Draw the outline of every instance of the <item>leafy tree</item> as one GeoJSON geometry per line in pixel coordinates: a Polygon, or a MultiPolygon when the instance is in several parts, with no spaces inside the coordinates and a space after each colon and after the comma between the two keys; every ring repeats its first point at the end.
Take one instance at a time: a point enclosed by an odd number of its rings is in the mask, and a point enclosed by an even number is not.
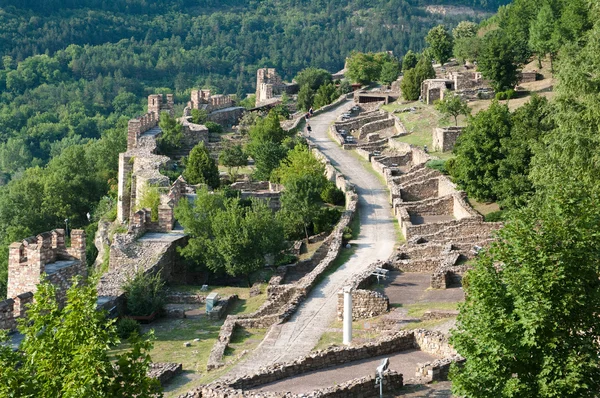
{"type": "Polygon", "coordinates": [[[425,39],[430,47],[431,55],[442,65],[449,60],[452,55],[453,45],[453,40],[452,36],[444,25],[438,25],[429,31],[425,39]]]}
{"type": "Polygon", "coordinates": [[[476,36],[471,37],[466,37],[455,40],[454,45],[454,55],[457,60],[462,63],[468,61],[473,62],[477,60],[481,49],[482,43],[483,42],[481,38],[476,36]]]}
{"type": "Polygon", "coordinates": [[[501,147],[502,142],[509,138],[512,125],[511,116],[507,106],[494,101],[488,110],[480,112],[470,120],[468,125],[458,139],[454,151],[456,155],[451,165],[446,164],[454,181],[471,196],[479,200],[493,201],[495,199],[494,186],[498,179],[498,162],[504,157],[501,147]]]}
{"type": "Polygon", "coordinates": [[[180,251],[187,258],[202,262],[213,272],[224,272],[233,276],[247,276],[265,265],[265,255],[277,255],[283,248],[283,229],[280,222],[264,202],[260,201],[252,201],[250,206],[242,206],[238,198],[225,198],[222,192],[212,194],[205,190],[200,190],[193,205],[186,201],[181,201],[176,210],[176,216],[190,236],[189,244],[180,251]]]}
{"type": "Polygon", "coordinates": [[[165,153],[169,153],[181,147],[181,143],[183,138],[183,126],[173,117],[166,113],[162,113],[160,116],[159,126],[163,132],[157,140],[157,143],[161,152],[165,153]]]}
{"type": "Polygon", "coordinates": [[[256,105],[256,95],[253,94],[248,96],[239,102],[239,105],[247,109],[251,109],[255,107],[256,105]]]}
{"type": "Polygon", "coordinates": [[[405,55],[403,58],[402,63],[402,70],[405,71],[412,69],[417,66],[418,60],[418,56],[411,50],[409,50],[405,55]]]}
{"type": "Polygon", "coordinates": [[[557,44],[554,39],[553,34],[556,28],[556,21],[552,9],[549,4],[545,3],[539,11],[536,18],[531,22],[529,44],[532,50],[537,53],[538,59],[538,65],[540,69],[542,67],[541,60],[546,54],[550,54],[551,64],[557,49],[557,44]]]}
{"type": "Polygon", "coordinates": [[[254,177],[259,180],[269,180],[272,172],[274,170],[279,166],[282,160],[286,157],[288,150],[286,147],[281,144],[269,141],[266,141],[253,147],[252,152],[252,156],[255,162],[255,166],[254,177]]]}
{"type": "MultiPolygon", "coordinates": [[[[281,206],[282,206],[280,218],[286,223],[296,226],[297,225],[304,230],[305,237],[308,239],[308,229],[318,215],[322,204],[320,195],[326,185],[326,181],[323,175],[319,176],[311,174],[301,174],[288,180],[284,190],[281,196],[281,206]]],[[[288,226],[287,231],[294,229],[288,226]]]]}
{"type": "Polygon", "coordinates": [[[491,84],[495,91],[499,92],[514,88],[518,81],[518,66],[515,62],[517,55],[511,41],[503,30],[494,30],[486,34],[478,57],[478,70],[481,71],[484,77],[491,80],[491,84]]]}
{"type": "Polygon", "coordinates": [[[192,118],[191,119],[192,123],[198,124],[202,124],[206,123],[208,117],[208,113],[206,110],[202,109],[193,109],[192,108],[191,113],[192,118]]]}
{"type": "Polygon", "coordinates": [[[210,121],[206,121],[204,124],[208,129],[210,133],[219,134],[220,134],[223,132],[223,128],[220,124],[210,121]]]}
{"type": "Polygon", "coordinates": [[[163,311],[165,302],[165,284],[159,273],[152,275],[139,270],[122,288],[125,293],[127,314],[137,316],[149,316],[155,313],[159,313],[163,311]]]}
{"type": "Polygon", "coordinates": [[[422,82],[427,79],[435,78],[435,72],[428,57],[422,54],[415,68],[404,71],[404,76],[400,85],[404,99],[411,101],[417,100],[420,95],[420,91],[422,82]]]}
{"type": "Polygon", "coordinates": [[[476,23],[469,21],[462,21],[452,30],[452,34],[454,39],[455,40],[472,37],[476,36],[478,31],[478,26],[476,23]]]}
{"type": "Polygon", "coordinates": [[[315,93],[313,89],[311,89],[309,85],[305,85],[300,88],[298,93],[297,102],[298,106],[301,110],[306,111],[310,109],[313,105],[315,97],[315,93]]]}
{"type": "Polygon", "coordinates": [[[397,79],[400,73],[400,65],[396,60],[383,63],[379,79],[383,84],[389,85],[397,79]]]}
{"type": "Polygon", "coordinates": [[[322,86],[326,84],[332,83],[332,76],[327,70],[311,67],[304,69],[297,74],[294,80],[298,83],[299,87],[308,86],[314,91],[318,90],[322,86]]]}
{"type": "Polygon", "coordinates": [[[460,115],[468,116],[471,110],[468,105],[466,101],[462,99],[459,95],[454,94],[451,92],[446,92],[443,99],[436,101],[435,108],[445,116],[452,116],[454,119],[456,127],[458,125],[457,121],[457,117],[460,115]]]}
{"type": "Polygon", "coordinates": [[[191,184],[197,184],[204,183],[213,188],[217,188],[219,185],[219,171],[214,159],[210,155],[210,153],[203,142],[201,142],[193,148],[185,164],[186,168],[183,175],[187,182],[191,184]]]}
{"type": "Polygon", "coordinates": [[[599,283],[600,263],[598,255],[597,227],[600,217],[597,206],[598,192],[580,181],[567,179],[550,195],[541,195],[531,206],[515,215],[499,234],[499,238],[489,251],[478,258],[475,269],[467,274],[464,282],[466,301],[461,305],[456,328],[452,333],[451,343],[466,360],[463,367],[453,367],[450,376],[453,383],[453,393],[460,396],[479,397],[594,397],[600,389],[598,359],[600,333],[596,310],[600,305],[599,283]]]}
{"type": "Polygon", "coordinates": [[[281,164],[273,173],[273,177],[275,177],[277,181],[286,186],[293,180],[299,176],[310,175],[316,178],[322,178],[323,186],[326,182],[325,173],[325,167],[312,153],[306,145],[297,145],[293,150],[289,151],[285,160],[281,162],[281,164]]]}
{"type": "Polygon", "coordinates": [[[366,84],[370,82],[375,81],[379,78],[383,61],[387,60],[387,56],[379,60],[376,58],[376,54],[368,53],[353,52],[347,59],[346,66],[347,64],[347,69],[346,76],[355,82],[362,84],[366,84]]]}
{"type": "Polygon", "coordinates": [[[237,173],[240,167],[246,166],[248,162],[248,155],[244,153],[243,149],[241,145],[237,144],[226,147],[220,152],[219,157],[219,162],[228,169],[228,174],[234,182],[237,178],[237,173]]]}
{"type": "Polygon", "coordinates": [[[314,107],[318,109],[333,102],[338,96],[338,91],[333,83],[328,83],[320,86],[316,93],[314,97],[314,107]]]}
{"type": "Polygon", "coordinates": [[[509,139],[501,141],[503,157],[498,163],[498,180],[494,187],[494,193],[503,208],[513,209],[525,206],[534,192],[533,182],[530,177],[531,162],[536,149],[545,147],[542,144],[549,133],[555,128],[554,117],[555,110],[544,97],[534,95],[529,102],[519,108],[511,115],[512,126],[509,139]]]}
{"type": "Polygon", "coordinates": [[[97,311],[97,294],[94,284],[84,284],[77,280],[67,291],[65,307],[61,307],[56,298],[56,288],[47,281],[38,285],[34,302],[28,307],[27,320],[20,321],[19,330],[25,337],[17,353],[8,345],[0,345],[0,395],[5,396],[34,397],[132,397],[149,397],[161,396],[159,381],[146,376],[150,360],[148,353],[152,346],[149,340],[143,340],[135,336],[130,339],[131,350],[116,356],[116,361],[112,363],[109,353],[110,347],[118,343],[114,322],[107,320],[105,311],[97,311]]]}

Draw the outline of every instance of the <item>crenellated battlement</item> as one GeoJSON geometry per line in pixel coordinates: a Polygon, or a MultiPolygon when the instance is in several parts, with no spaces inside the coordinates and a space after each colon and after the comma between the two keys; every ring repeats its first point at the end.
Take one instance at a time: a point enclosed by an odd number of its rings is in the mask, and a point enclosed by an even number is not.
{"type": "Polygon", "coordinates": [[[209,113],[217,110],[226,108],[231,107],[235,105],[232,95],[212,95],[210,90],[204,89],[199,90],[192,90],[191,95],[190,101],[187,105],[192,109],[204,109],[209,113]]]}
{"type": "Polygon", "coordinates": [[[65,243],[65,232],[62,228],[42,233],[11,244],[9,248],[8,281],[7,294],[9,298],[28,292],[34,292],[41,280],[43,274],[51,275],[57,274],[56,278],[63,280],[58,274],[66,273],[65,269],[74,267],[67,273],[75,275],[86,275],[86,247],[85,232],[81,230],[73,230],[71,234],[71,246],[67,247],[65,243]]]}

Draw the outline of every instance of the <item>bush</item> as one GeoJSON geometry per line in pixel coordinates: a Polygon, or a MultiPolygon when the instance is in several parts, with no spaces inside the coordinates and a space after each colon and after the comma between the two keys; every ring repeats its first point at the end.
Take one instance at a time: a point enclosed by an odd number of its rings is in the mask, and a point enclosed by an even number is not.
{"type": "Polygon", "coordinates": [[[347,227],[344,228],[342,238],[343,243],[346,243],[353,238],[353,232],[351,228],[347,226],[347,227]]]}
{"type": "Polygon", "coordinates": [[[426,163],[426,167],[436,170],[442,173],[447,175],[449,173],[446,167],[447,160],[431,160],[426,163]]]}
{"type": "Polygon", "coordinates": [[[219,134],[223,132],[223,127],[219,124],[214,122],[208,121],[205,124],[210,133],[215,133],[219,134]]]}
{"type": "Polygon", "coordinates": [[[321,198],[324,202],[335,205],[339,205],[341,206],[345,204],[345,195],[343,191],[337,188],[333,182],[328,182],[327,184],[321,193],[321,198]]]}
{"type": "Polygon", "coordinates": [[[496,93],[495,98],[498,100],[508,100],[514,98],[516,94],[514,90],[512,89],[510,89],[503,92],[500,92],[496,93]]]}
{"type": "Polygon", "coordinates": [[[484,220],[487,222],[494,222],[505,221],[506,219],[506,212],[503,210],[497,210],[499,211],[491,212],[484,216],[484,220]]]}
{"type": "Polygon", "coordinates": [[[339,220],[341,216],[341,211],[337,209],[333,208],[322,208],[314,219],[313,221],[314,229],[314,233],[318,234],[322,232],[328,232],[332,230],[335,225],[339,220]]]}
{"type": "Polygon", "coordinates": [[[141,271],[136,274],[134,278],[129,280],[124,287],[126,299],[127,314],[134,316],[148,316],[155,312],[161,313],[164,305],[165,299],[164,282],[159,274],[151,275],[141,271]]]}
{"type": "Polygon", "coordinates": [[[116,325],[117,335],[122,339],[127,339],[134,333],[140,334],[140,326],[138,322],[130,318],[120,318],[116,325]]]}

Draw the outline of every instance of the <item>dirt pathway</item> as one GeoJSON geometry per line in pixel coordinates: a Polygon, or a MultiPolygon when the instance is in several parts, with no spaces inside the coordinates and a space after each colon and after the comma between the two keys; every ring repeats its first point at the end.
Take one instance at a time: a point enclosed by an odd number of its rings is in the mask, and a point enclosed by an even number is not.
{"type": "Polygon", "coordinates": [[[352,242],[356,247],[354,255],[335,272],[316,286],[290,321],[272,328],[258,348],[245,360],[236,366],[228,373],[228,377],[251,373],[262,367],[278,362],[286,362],[309,353],[318,342],[322,334],[336,317],[337,307],[337,294],[351,276],[365,270],[373,261],[387,259],[392,252],[396,238],[393,218],[386,188],[353,154],[341,148],[329,138],[327,131],[338,116],[354,105],[351,100],[322,115],[314,116],[310,121],[312,132],[310,139],[330,160],[356,187],[359,198],[359,211],[361,230],[358,239],[352,242]]]}

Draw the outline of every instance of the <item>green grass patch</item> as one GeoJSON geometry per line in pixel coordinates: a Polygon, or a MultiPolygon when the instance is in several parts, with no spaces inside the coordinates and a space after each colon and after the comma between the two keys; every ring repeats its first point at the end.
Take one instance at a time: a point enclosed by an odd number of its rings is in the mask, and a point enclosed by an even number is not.
{"type": "Polygon", "coordinates": [[[427,320],[425,321],[411,322],[406,324],[401,327],[401,330],[422,329],[431,330],[438,326],[443,324],[447,322],[453,318],[444,318],[442,319],[427,320]]]}
{"type": "Polygon", "coordinates": [[[433,310],[456,310],[458,306],[459,302],[422,302],[420,303],[406,304],[402,306],[408,310],[407,316],[419,318],[423,316],[426,311],[433,310]]]}
{"type": "Polygon", "coordinates": [[[168,288],[172,291],[194,294],[208,294],[212,292],[217,292],[222,298],[230,295],[237,294],[239,299],[228,309],[228,314],[247,314],[256,311],[266,300],[266,284],[261,284],[261,294],[253,297],[248,296],[250,288],[246,287],[216,286],[209,286],[208,291],[201,291],[201,286],[195,286],[183,285],[175,286],[168,288]]]}
{"type": "Polygon", "coordinates": [[[331,332],[327,331],[322,334],[317,344],[313,349],[313,351],[318,351],[326,349],[334,345],[341,346],[343,342],[343,336],[341,332],[331,332]]]}

